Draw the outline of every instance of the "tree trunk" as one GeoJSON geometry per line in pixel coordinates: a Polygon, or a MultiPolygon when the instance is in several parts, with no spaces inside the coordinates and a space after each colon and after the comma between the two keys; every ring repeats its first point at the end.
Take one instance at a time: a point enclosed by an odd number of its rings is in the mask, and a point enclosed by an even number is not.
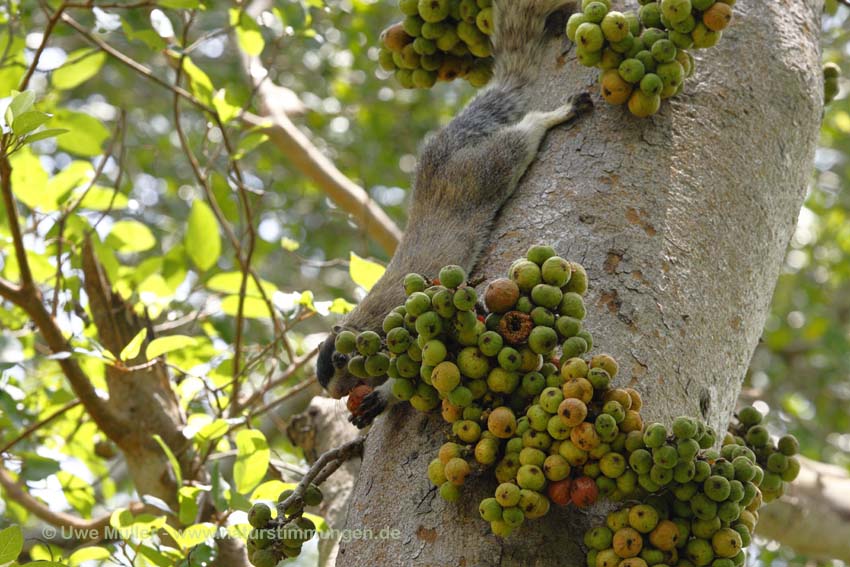
{"type": "MultiPolygon", "coordinates": [[[[735,21],[716,48],[697,52],[697,70],[680,96],[665,103],[661,113],[649,120],[634,119],[623,109],[598,102],[595,112],[571,129],[553,132],[512,200],[505,207],[475,276],[497,277],[534,242],[551,242],[564,257],[583,263],[590,277],[587,325],[595,337],[595,352],[609,352],[621,362],[617,385],[636,387],[645,398],[645,419],[667,421],[679,414],[699,416],[722,430],[732,412],[746,368],[761,333],[778,273],[806,190],[822,113],[822,92],[819,43],[821,1],[748,0],[735,5],[735,21]]],[[[399,529],[400,539],[355,539],[341,546],[337,565],[583,565],[579,542],[593,515],[554,508],[545,519],[528,522],[506,541],[492,536],[476,510],[479,501],[493,492],[491,475],[467,483],[461,504],[442,502],[426,478],[426,467],[445,437],[439,416],[423,416],[405,404],[375,424],[370,434],[346,527],[371,529],[375,538],[384,527],[399,529]]],[[[562,46],[554,46],[545,64],[553,69],[537,88],[537,108],[554,109],[572,93],[597,88],[596,72],[578,67],[572,51],[555,63],[562,46]]]]}

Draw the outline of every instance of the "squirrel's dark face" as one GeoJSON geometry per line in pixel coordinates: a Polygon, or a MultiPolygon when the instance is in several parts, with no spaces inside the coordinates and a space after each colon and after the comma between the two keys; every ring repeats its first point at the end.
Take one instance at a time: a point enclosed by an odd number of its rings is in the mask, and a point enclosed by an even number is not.
{"type": "Polygon", "coordinates": [[[336,334],[336,328],[334,332],[330,333],[320,347],[317,360],[316,369],[318,381],[331,397],[339,399],[348,394],[358,383],[357,378],[351,375],[347,370],[348,356],[336,351],[334,346],[336,334]]]}

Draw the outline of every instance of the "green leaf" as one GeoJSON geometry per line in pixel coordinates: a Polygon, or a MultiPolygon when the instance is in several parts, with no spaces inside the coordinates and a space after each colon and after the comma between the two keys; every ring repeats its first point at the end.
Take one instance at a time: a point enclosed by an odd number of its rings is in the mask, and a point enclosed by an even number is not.
{"type": "Polygon", "coordinates": [[[12,168],[11,182],[13,191],[18,199],[31,209],[39,209],[45,212],[51,212],[57,210],[57,199],[58,195],[47,190],[48,176],[39,159],[29,148],[25,148],[10,157],[10,164],[12,168]]]}
{"type": "Polygon", "coordinates": [[[0,66],[0,93],[4,96],[10,96],[15,94],[14,88],[19,84],[29,64],[24,55],[25,47],[25,41],[21,34],[4,34],[3,39],[0,39],[0,50],[7,55],[4,61],[4,65],[0,66]]]}
{"type": "Polygon", "coordinates": [[[386,270],[386,268],[380,264],[362,258],[352,251],[350,257],[350,264],[349,271],[351,279],[358,285],[362,287],[368,292],[383,275],[386,270]]]}
{"type": "Polygon", "coordinates": [[[281,240],[280,244],[283,249],[290,252],[294,252],[300,248],[300,243],[294,240],[284,236],[281,240]]]}
{"type": "Polygon", "coordinates": [[[252,429],[246,429],[239,432],[236,437],[237,455],[233,470],[233,475],[238,493],[246,494],[255,488],[264,478],[268,468],[270,459],[270,451],[265,437],[262,432],[252,429]]]}
{"type": "Polygon", "coordinates": [[[212,102],[222,122],[226,123],[235,118],[243,111],[241,106],[233,103],[230,99],[229,93],[224,89],[219,89],[215,94],[212,102]]]}
{"type": "Polygon", "coordinates": [[[239,142],[237,146],[236,159],[240,159],[268,140],[268,136],[264,132],[256,131],[245,135],[239,142]]]}
{"type": "Polygon", "coordinates": [[[136,358],[139,354],[143,343],[147,336],[147,328],[143,328],[132,338],[124,348],[119,355],[119,360],[126,361],[136,358]]]}
{"type": "Polygon", "coordinates": [[[148,545],[140,545],[138,548],[138,554],[148,561],[138,561],[138,565],[143,565],[152,564],[158,567],[171,567],[178,565],[183,556],[179,551],[165,547],[160,547],[156,549],[148,545]]]}
{"type": "Polygon", "coordinates": [[[226,482],[222,477],[220,471],[219,462],[215,461],[213,464],[211,474],[211,488],[210,492],[212,496],[213,502],[215,509],[221,512],[227,511],[229,507],[228,496],[225,492],[229,492],[229,487],[226,482]]]}
{"type": "Polygon", "coordinates": [[[151,29],[146,29],[140,30],[134,29],[130,23],[126,19],[122,18],[122,28],[126,36],[129,41],[139,41],[143,43],[150,49],[155,51],[159,51],[166,48],[167,44],[156,32],[151,29]]]}
{"type": "Polygon", "coordinates": [[[69,504],[85,517],[89,516],[96,501],[93,486],[89,483],[66,471],[59,471],[56,476],[62,486],[64,495],[69,504]]]}
{"type": "Polygon", "coordinates": [[[237,8],[230,8],[230,24],[235,27],[238,42],[242,50],[247,54],[253,56],[259,56],[262,52],[264,48],[264,40],[259,25],[245,12],[237,8]]]}
{"type": "Polygon", "coordinates": [[[11,126],[13,133],[17,136],[24,136],[35,130],[51,119],[51,115],[37,111],[28,111],[16,116],[11,126]]]}
{"type": "MultiPolygon", "coordinates": [[[[46,255],[37,253],[32,251],[27,251],[27,257],[32,274],[35,280],[39,283],[44,283],[55,278],[56,268],[50,261],[46,255]]],[[[10,279],[18,279],[20,275],[19,267],[16,256],[12,255],[5,258],[6,264],[3,269],[3,273],[10,279]]]]}
{"type": "Polygon", "coordinates": [[[355,305],[342,298],[337,298],[333,300],[333,301],[329,309],[330,313],[340,314],[344,315],[350,313],[354,309],[355,305]]]}
{"type": "Polygon", "coordinates": [[[19,93],[16,91],[12,91],[13,98],[6,110],[5,118],[7,124],[11,124],[15,118],[30,110],[35,102],[35,91],[26,91],[19,93]]]}
{"type": "Polygon", "coordinates": [[[183,65],[184,71],[190,80],[190,88],[195,97],[207,105],[213,104],[213,96],[214,88],[211,80],[208,75],[193,62],[188,56],[183,59],[183,65]]]}
{"type": "Polygon", "coordinates": [[[159,6],[167,8],[180,9],[195,9],[200,7],[200,0],[160,0],[158,3],[159,6]]]}
{"type": "MultiPolygon", "coordinates": [[[[270,318],[271,314],[265,301],[256,297],[246,296],[242,305],[242,313],[245,318],[257,319],[270,318]]],[[[221,305],[221,309],[224,314],[235,317],[238,316],[239,304],[239,295],[230,295],[223,299],[221,305]]]]}
{"type": "Polygon", "coordinates": [[[31,143],[42,140],[54,137],[68,132],[68,129],[58,128],[53,128],[51,129],[46,129],[27,136],[25,139],[25,143],[31,143]]]}
{"type": "Polygon", "coordinates": [[[61,202],[74,190],[88,184],[94,175],[94,168],[88,161],[74,160],[65,167],[59,172],[50,178],[47,185],[47,192],[55,196],[56,203],[61,202]]]}
{"type": "Polygon", "coordinates": [[[194,263],[200,270],[205,271],[214,266],[221,253],[221,243],[218,223],[214,214],[209,206],[201,200],[195,198],[188,221],[188,227],[184,239],[184,243],[187,253],[194,263]]]}
{"type": "Polygon", "coordinates": [[[169,461],[173,470],[178,486],[183,486],[182,472],[179,462],[174,454],[162,438],[158,434],[154,434],[153,439],[159,444],[169,461]]]}
{"type": "Polygon", "coordinates": [[[160,511],[166,514],[176,515],[169,505],[163,500],[157,497],[153,496],[149,494],[145,494],[141,496],[141,501],[150,508],[160,511]]]}
{"type": "Polygon", "coordinates": [[[106,60],[107,56],[105,52],[88,48],[84,48],[69,53],[65,64],[52,72],[51,79],[52,83],[55,88],[62,90],[71,89],[81,84],[96,75],[106,60]]]}
{"type": "Polygon", "coordinates": [[[314,295],[312,291],[308,290],[302,292],[298,303],[302,306],[311,311],[316,311],[314,303],[314,295]]]}
{"type": "Polygon", "coordinates": [[[116,192],[115,189],[98,185],[94,185],[87,192],[80,203],[81,208],[96,211],[119,210],[125,209],[128,204],[128,199],[126,195],[116,192]]]}
{"type": "Polygon", "coordinates": [[[27,481],[37,481],[42,480],[58,472],[60,469],[59,463],[55,460],[33,453],[25,453],[20,455],[22,462],[20,478],[27,481]]]}
{"type": "Polygon", "coordinates": [[[118,252],[127,253],[147,251],[156,245],[156,240],[150,229],[146,225],[134,220],[124,220],[114,223],[107,239],[108,244],[111,240],[118,252]]]}
{"type": "Polygon", "coordinates": [[[110,132],[99,120],[85,113],[62,110],[57,111],[51,124],[54,128],[66,128],[72,135],[58,137],[57,142],[59,148],[73,154],[88,157],[93,157],[102,154],[102,143],[109,138],[110,132]]]}
{"type": "Polygon", "coordinates": [[[192,548],[208,539],[213,538],[216,534],[218,530],[218,526],[208,522],[188,526],[183,532],[182,544],[187,548],[192,548]]]}
{"type": "MultiPolygon", "coordinates": [[[[225,293],[234,294],[238,294],[240,289],[243,276],[242,272],[236,271],[216,274],[207,281],[206,286],[209,290],[225,293]]],[[[260,298],[260,289],[256,284],[253,277],[249,275],[246,284],[246,288],[245,292],[248,297],[260,298]]],[[[269,281],[261,280],[262,289],[269,298],[277,291],[277,287],[269,281]]]]}
{"type": "Polygon", "coordinates": [[[0,531],[0,564],[9,563],[17,559],[23,548],[23,533],[21,527],[17,525],[13,525],[0,531]]]}
{"type": "Polygon", "coordinates": [[[219,438],[226,434],[229,428],[227,421],[221,419],[217,419],[203,427],[197,432],[196,437],[199,440],[205,442],[211,441],[219,438]]]}
{"type": "Polygon", "coordinates": [[[100,561],[108,559],[111,557],[111,553],[107,548],[99,546],[90,546],[81,548],[73,552],[68,559],[69,565],[74,566],[80,565],[89,561],[100,561]]]}
{"type": "Polygon", "coordinates": [[[260,500],[266,500],[276,502],[280,494],[285,490],[290,489],[294,490],[298,485],[295,483],[287,483],[277,480],[272,480],[263,483],[256,487],[250,497],[251,501],[260,500]]]}
{"type": "Polygon", "coordinates": [[[183,335],[171,335],[169,336],[157,338],[149,343],[146,349],[146,356],[148,360],[152,360],[167,353],[190,346],[193,346],[196,342],[195,338],[183,335]]]}

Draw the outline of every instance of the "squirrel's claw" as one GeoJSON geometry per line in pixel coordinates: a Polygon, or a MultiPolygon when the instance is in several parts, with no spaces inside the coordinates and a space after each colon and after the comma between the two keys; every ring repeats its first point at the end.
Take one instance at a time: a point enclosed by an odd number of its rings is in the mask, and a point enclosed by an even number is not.
{"type": "Polygon", "coordinates": [[[593,107],[593,103],[590,94],[586,92],[582,92],[570,97],[569,102],[576,114],[582,114],[590,111],[593,107]]]}
{"type": "Polygon", "coordinates": [[[361,429],[366,427],[372,423],[377,416],[384,412],[388,404],[386,397],[381,390],[375,390],[363,398],[357,414],[350,417],[351,423],[361,429]]]}

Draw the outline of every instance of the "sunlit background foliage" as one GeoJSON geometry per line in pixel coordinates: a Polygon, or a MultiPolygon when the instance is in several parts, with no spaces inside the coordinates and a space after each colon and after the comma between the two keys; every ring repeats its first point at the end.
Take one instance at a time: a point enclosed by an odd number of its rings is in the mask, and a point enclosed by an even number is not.
{"type": "MultiPolygon", "coordinates": [[[[63,330],[74,335],[75,356],[98,388],[104,388],[104,368],[114,357],[99,345],[81,282],[79,251],[86,233],[96,234],[96,251],[113,286],[162,332],[193,338],[166,354],[197,450],[219,454],[236,448],[238,431],[248,422],[266,434],[271,451],[247,456],[293,480],[282,465],[303,466],[303,456],[286,441],[278,420],[228,413],[242,273],[229,240],[209,206],[175,129],[175,108],[189,144],[209,173],[210,185],[223,216],[244,248],[250,237],[243,198],[254,214],[255,244],[251,262],[286,329],[290,355],[253,282],[240,311],[246,321],[242,338],[245,389],[260,392],[257,409],[311,376],[310,365],[286,375],[292,359],[312,350],[329,324],[312,313],[342,312],[364,294],[349,273],[351,253],[384,262],[389,258],[264,136],[242,124],[236,114],[241,107],[260,115],[240,59],[243,51],[259,53],[274,82],[295,91],[305,108],[294,120],[343,173],[360,185],[402,226],[416,149],[428,132],[444,124],[472,93],[466,84],[440,85],[429,92],[403,91],[377,70],[377,35],[396,15],[394,2],[359,0],[275,0],[257,21],[245,17],[238,4],[216,0],[168,0],[132,8],[72,8],[67,11],[85,30],[143,66],[170,86],[182,61],[182,86],[218,111],[226,129],[158,83],[100,51],[69,26],[59,21],[28,85],[36,95],[35,110],[53,115],[45,127],[68,129],[66,134],[31,143],[12,156],[13,188],[20,205],[29,261],[49,303],[54,301],[63,330]],[[225,142],[231,143],[243,181],[241,191],[234,184],[225,142]],[[270,375],[287,379],[267,390],[270,375]]],[[[800,438],[804,455],[850,468],[850,226],[850,85],[845,79],[840,97],[826,111],[810,194],[789,251],[762,342],[754,358],[745,394],[771,407],[775,432],[789,430],[800,438]]],[[[36,495],[85,518],[123,507],[137,496],[121,458],[107,455],[108,443],[77,406],[24,439],[3,456],[4,462],[36,495]]],[[[75,398],[54,359],[50,359],[24,313],[6,301],[0,304],[0,447],[75,398]]],[[[7,0],[0,5],[0,110],[4,110],[41,43],[48,17],[61,3],[7,0]]],[[[36,543],[29,558],[126,564],[139,553],[147,558],[136,564],[198,564],[186,552],[196,541],[170,555],[151,542],[119,541],[76,556],[54,544],[36,543]]],[[[275,498],[282,484],[274,475],[246,478],[228,472],[226,509],[236,511],[232,523],[243,522],[249,497],[275,498]]],[[[830,0],[824,28],[824,59],[838,62],[850,76],[850,10],[830,0]]],[[[4,208],[0,207],[0,276],[15,281],[19,276],[4,208]]],[[[31,538],[40,522],[8,498],[0,500],[0,529],[13,522],[28,526],[31,538]]],[[[767,547],[759,557],[764,565],[805,564],[787,551],[767,547]]],[[[181,499],[181,519],[195,511],[201,489],[181,499]]]]}

